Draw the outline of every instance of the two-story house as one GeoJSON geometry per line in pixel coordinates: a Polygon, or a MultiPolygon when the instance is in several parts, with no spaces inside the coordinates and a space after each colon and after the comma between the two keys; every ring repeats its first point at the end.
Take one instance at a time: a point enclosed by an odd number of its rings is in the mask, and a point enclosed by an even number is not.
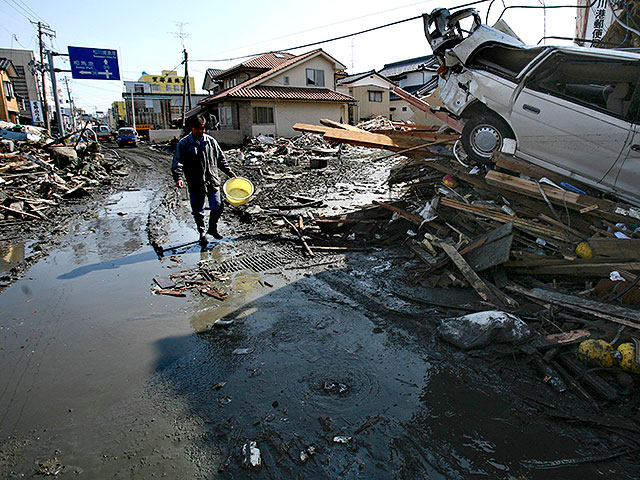
{"type": "MultiPolygon", "coordinates": [[[[434,55],[429,55],[386,64],[378,73],[393,81],[402,89],[423,99],[433,106],[441,105],[438,96],[433,94],[437,87],[438,77],[437,70],[439,66],[437,59],[434,55]]],[[[406,101],[391,93],[390,102],[390,119],[401,122],[410,121],[420,124],[428,124],[439,123],[431,117],[427,117],[425,113],[412,107],[406,101]]]]}
{"type": "Polygon", "coordinates": [[[338,86],[337,90],[342,93],[352,96],[357,102],[357,104],[350,105],[348,118],[344,118],[345,122],[352,124],[378,116],[389,117],[390,107],[390,90],[396,85],[388,79],[372,70],[367,72],[352,75],[342,78],[337,81],[338,86]]]}
{"type": "Polygon", "coordinates": [[[0,58],[0,84],[1,88],[0,109],[0,120],[2,120],[14,123],[19,123],[19,117],[20,111],[16,95],[14,88],[13,81],[18,75],[14,66],[10,60],[5,58],[0,58]]]}
{"type": "Polygon", "coordinates": [[[214,77],[219,88],[214,89],[214,94],[203,100],[190,114],[199,112],[215,114],[220,124],[220,130],[212,133],[222,144],[240,144],[246,138],[262,134],[284,137],[292,137],[298,134],[292,127],[295,123],[318,123],[321,118],[329,118],[338,121],[346,119],[348,115],[347,106],[354,101],[353,97],[336,91],[336,75],[346,67],[322,50],[318,49],[298,56],[282,52],[272,52],[258,56],[221,72],[214,77]]]}

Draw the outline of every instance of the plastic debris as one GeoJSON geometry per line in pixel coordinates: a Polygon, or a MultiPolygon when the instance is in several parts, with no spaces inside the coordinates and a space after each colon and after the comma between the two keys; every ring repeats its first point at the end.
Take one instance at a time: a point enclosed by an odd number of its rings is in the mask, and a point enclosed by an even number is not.
{"type": "Polygon", "coordinates": [[[243,462],[243,466],[250,468],[260,468],[262,465],[261,453],[259,448],[257,446],[257,442],[251,441],[244,444],[242,448],[243,462]]]}
{"type": "Polygon", "coordinates": [[[500,311],[485,311],[442,320],[438,330],[439,335],[446,341],[462,349],[470,349],[482,347],[492,342],[502,343],[507,342],[515,343],[529,336],[530,330],[525,322],[512,314],[500,311]]]}

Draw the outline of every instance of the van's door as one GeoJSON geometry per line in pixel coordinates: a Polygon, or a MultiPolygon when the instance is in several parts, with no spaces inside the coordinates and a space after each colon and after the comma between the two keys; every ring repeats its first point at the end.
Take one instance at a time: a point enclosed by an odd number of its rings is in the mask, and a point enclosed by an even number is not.
{"type": "Polygon", "coordinates": [[[633,135],[624,147],[623,152],[620,158],[607,174],[605,182],[614,184],[615,191],[622,197],[640,207],[640,81],[631,103],[630,114],[633,119],[633,135]]]}
{"type": "Polygon", "coordinates": [[[518,151],[536,163],[545,163],[587,178],[592,182],[614,187],[609,172],[622,156],[623,150],[633,134],[632,124],[629,119],[630,100],[636,87],[639,69],[636,62],[573,52],[558,51],[539,64],[525,82],[524,87],[512,104],[511,121],[517,136],[518,151]]]}

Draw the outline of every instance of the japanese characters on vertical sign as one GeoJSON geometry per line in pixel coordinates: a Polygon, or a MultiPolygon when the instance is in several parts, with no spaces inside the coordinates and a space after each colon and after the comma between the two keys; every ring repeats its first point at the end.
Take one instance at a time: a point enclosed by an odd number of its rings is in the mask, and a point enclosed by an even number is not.
{"type": "Polygon", "coordinates": [[[30,109],[31,116],[33,124],[43,124],[44,120],[41,108],[40,102],[36,101],[29,101],[30,109]]]}
{"type": "Polygon", "coordinates": [[[117,52],[116,50],[79,47],[74,47],[68,46],[68,52],[71,65],[72,77],[76,79],[120,80],[117,52]]]}
{"type": "Polygon", "coordinates": [[[611,9],[607,6],[607,0],[597,0],[589,9],[587,13],[587,20],[585,34],[585,38],[592,39],[591,46],[595,46],[602,38],[613,21],[613,17],[611,9]]]}

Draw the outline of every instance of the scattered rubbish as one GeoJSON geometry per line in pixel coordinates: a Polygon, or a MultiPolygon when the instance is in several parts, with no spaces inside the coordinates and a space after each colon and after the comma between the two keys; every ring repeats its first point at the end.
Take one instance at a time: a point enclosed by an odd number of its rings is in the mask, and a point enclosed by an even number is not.
{"type": "Polygon", "coordinates": [[[247,468],[259,469],[262,465],[261,451],[257,446],[257,441],[251,441],[246,443],[242,447],[242,458],[243,456],[242,464],[247,468]]]}
{"type": "Polygon", "coordinates": [[[344,383],[332,381],[325,381],[322,385],[323,391],[328,394],[332,394],[343,395],[349,392],[350,389],[348,385],[344,383]]]}
{"type": "Polygon", "coordinates": [[[351,441],[352,437],[344,436],[335,436],[334,435],[333,440],[334,443],[345,444],[351,441]]]}
{"type": "Polygon", "coordinates": [[[237,348],[239,349],[234,349],[232,352],[233,355],[244,355],[249,354],[254,350],[250,348],[237,348]]]}
{"type": "Polygon", "coordinates": [[[315,448],[316,447],[310,446],[304,450],[301,451],[300,454],[299,458],[302,463],[305,463],[316,453],[315,448]]]}
{"type": "Polygon", "coordinates": [[[530,331],[526,323],[514,315],[499,311],[485,311],[442,320],[438,330],[439,335],[448,342],[462,349],[472,349],[487,345],[492,342],[502,343],[507,342],[514,343],[522,340],[529,336],[530,331]]]}
{"type": "Polygon", "coordinates": [[[231,326],[234,322],[234,320],[232,319],[217,319],[213,324],[214,326],[219,327],[226,327],[231,326]]]}
{"type": "Polygon", "coordinates": [[[227,382],[218,382],[211,387],[211,388],[215,390],[218,390],[225,386],[227,382]]]}

